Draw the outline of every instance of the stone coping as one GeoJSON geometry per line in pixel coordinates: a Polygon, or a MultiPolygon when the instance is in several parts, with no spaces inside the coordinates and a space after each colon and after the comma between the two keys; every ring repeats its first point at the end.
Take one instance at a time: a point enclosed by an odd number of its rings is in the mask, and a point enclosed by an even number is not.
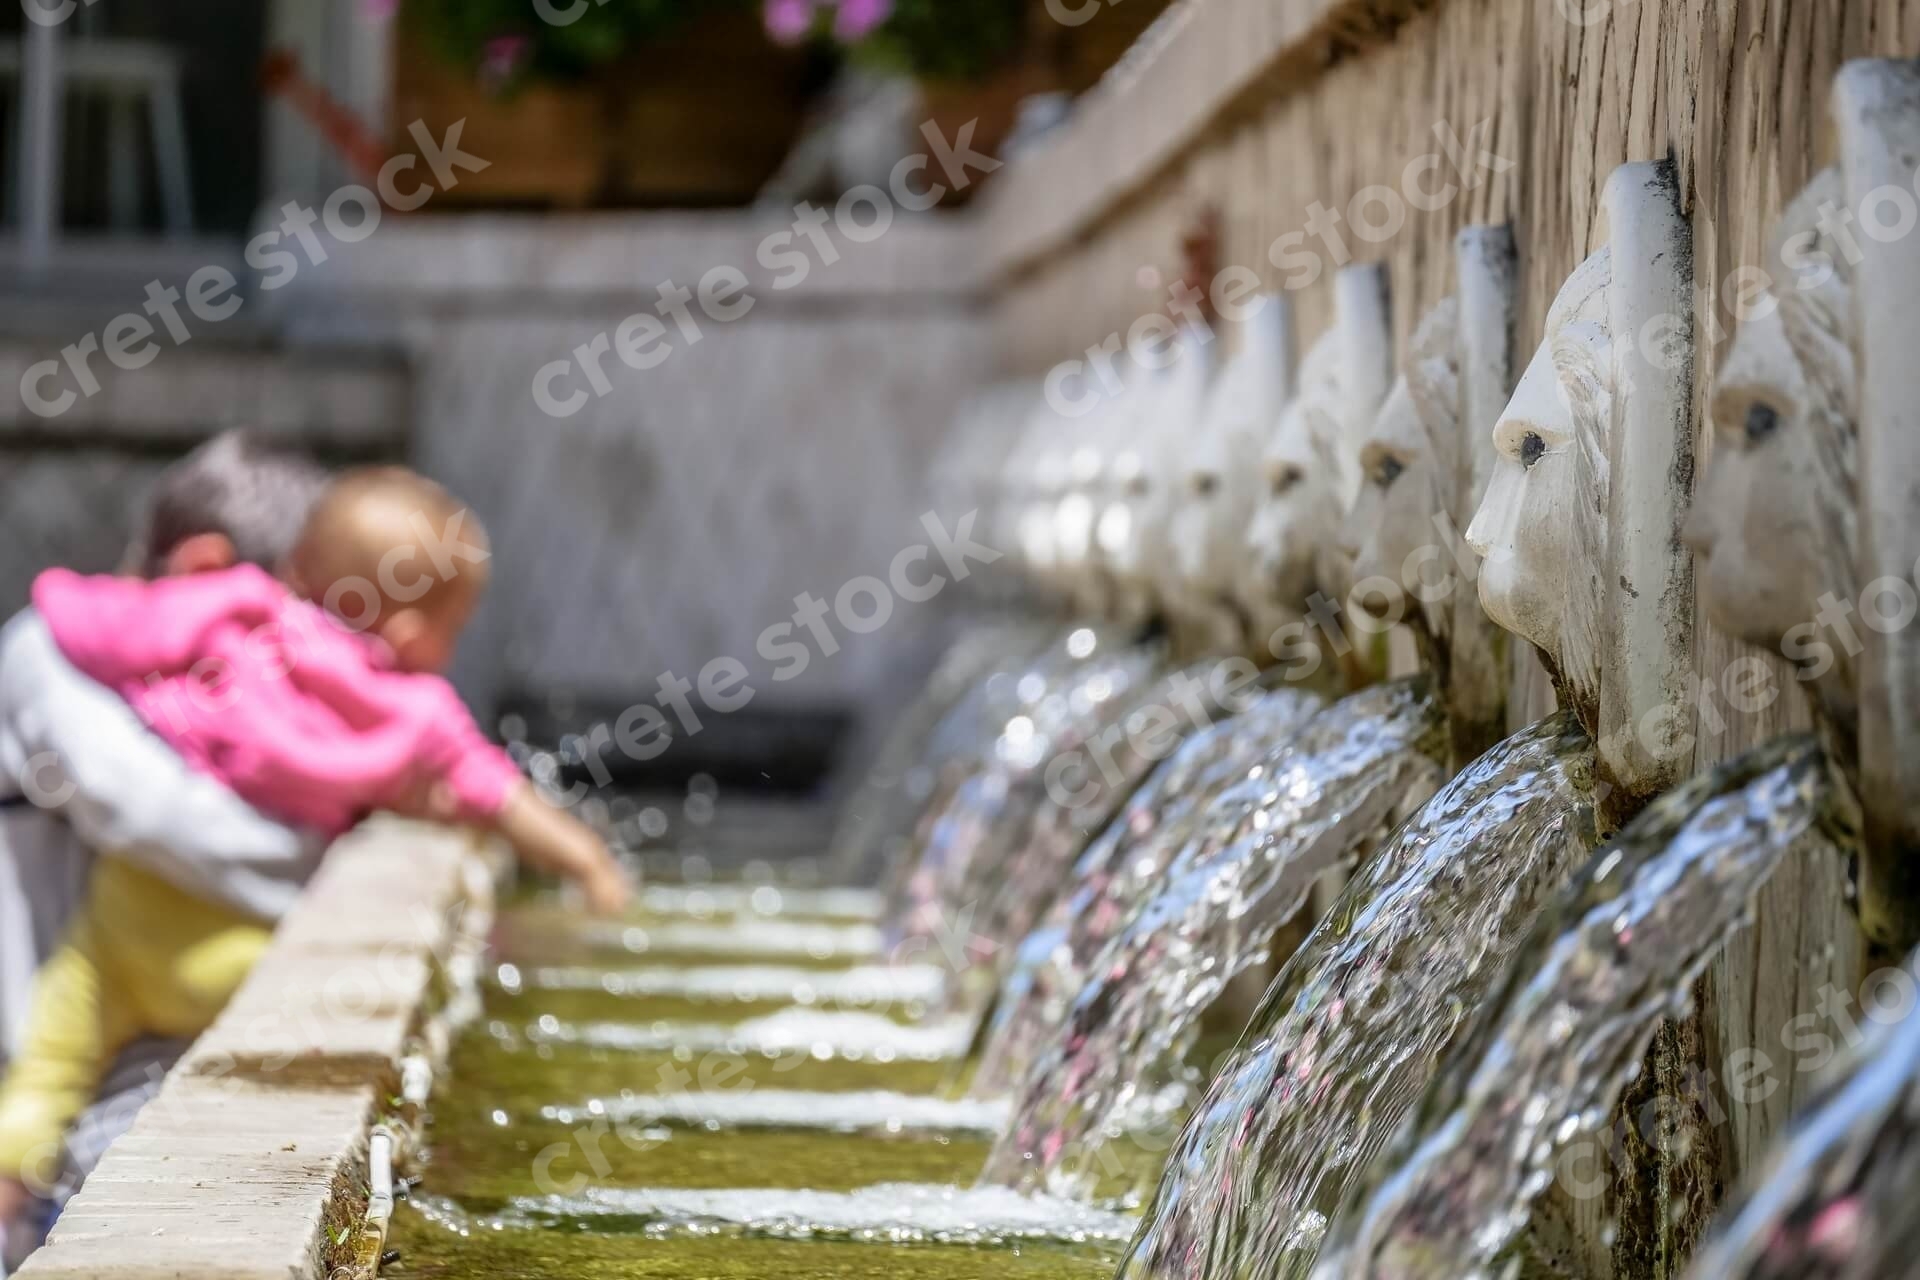
{"type": "MultiPolygon", "coordinates": [[[[372,236],[262,302],[290,316],[335,298],[354,301],[391,298],[411,307],[501,308],[522,311],[602,300],[622,306],[652,305],[663,282],[694,290],[713,267],[737,267],[759,309],[792,303],[908,301],[941,305],[965,304],[980,291],[974,218],[966,214],[896,212],[884,233],[861,244],[828,227],[835,260],[827,262],[812,241],[794,233],[795,214],[790,209],[669,213],[619,213],[534,217],[513,214],[421,215],[394,219],[372,236]],[[791,253],[802,252],[810,266],[803,279],[794,276],[791,253]],[[768,236],[782,237],[766,252],[768,236]]],[[[863,206],[852,214],[864,225],[873,220],[873,211],[863,206]]]]}
{"type": "MultiPolygon", "coordinates": [[[[374,455],[403,446],[413,414],[412,380],[405,362],[392,356],[223,346],[205,342],[166,352],[146,368],[125,371],[98,357],[89,363],[101,386],[95,395],[78,397],[60,417],[42,417],[27,408],[20,394],[0,397],[0,445],[56,447],[65,439],[96,445],[103,431],[133,444],[190,447],[224,425],[244,425],[267,437],[300,446],[374,455]]],[[[0,339],[0,384],[17,388],[31,365],[60,357],[60,340],[0,339]]],[[[50,394],[71,386],[71,374],[64,371],[46,387],[50,394]]]]}
{"type": "Polygon", "coordinates": [[[983,268],[991,280],[1001,284],[1085,235],[1172,168],[1208,134],[1280,98],[1310,86],[1324,69],[1355,49],[1389,38],[1400,23],[1438,0],[1179,0],[1095,89],[1082,97],[1069,121],[1020,155],[984,193],[983,268]]]}
{"type": "Polygon", "coordinates": [[[388,1110],[408,1054],[446,1041],[433,1026],[462,952],[480,939],[490,918],[493,877],[465,834],[382,818],[368,822],[336,844],[306,895],[283,923],[266,955],[215,1025],[199,1038],[71,1203],[46,1244],[17,1274],[29,1280],[320,1280],[332,1226],[357,1213],[349,1197],[363,1185],[368,1131],[388,1110]]]}

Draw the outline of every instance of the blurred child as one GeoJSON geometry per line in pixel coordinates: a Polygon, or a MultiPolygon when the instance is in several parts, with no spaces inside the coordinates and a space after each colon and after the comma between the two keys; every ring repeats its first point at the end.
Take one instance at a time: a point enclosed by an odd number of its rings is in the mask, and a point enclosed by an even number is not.
{"type": "MultiPolygon", "coordinates": [[[[118,692],[187,760],[269,814],[334,836],[377,807],[455,817],[496,830],[527,863],[575,881],[596,912],[618,912],[631,890],[603,841],[582,823],[544,802],[503,751],[486,740],[451,686],[441,676],[486,584],[487,538],[471,515],[438,486],[401,468],[354,471],[334,482],[316,503],[280,581],[253,565],[153,582],[48,571],[34,585],[34,602],[62,653],[76,668],[118,692]]],[[[210,1024],[251,967],[269,937],[258,922],[110,858],[96,870],[79,920],[38,981],[26,1045],[0,1090],[0,1180],[0,1211],[2,1222],[25,1201],[24,1181],[89,1097],[111,1055],[138,1033],[194,1035],[210,1024]]]]}
{"type": "MultiPolygon", "coordinates": [[[[0,1068],[23,1042],[32,983],[83,897],[95,850],[108,850],[189,892],[214,899],[269,926],[280,919],[318,863],[327,842],[316,833],[293,829],[260,813],[216,779],[196,771],[149,729],[117,694],[80,674],[62,657],[38,612],[28,607],[0,627],[0,1068]]],[[[154,483],[125,563],[127,571],[151,577],[223,569],[241,561],[270,566],[285,560],[328,478],[323,468],[303,457],[270,448],[245,432],[229,430],[167,467],[154,483]]],[[[65,1173],[84,1177],[185,1044],[150,1039],[130,1047],[102,1084],[95,1122],[67,1135],[65,1173]]],[[[13,1238],[17,1253],[37,1243],[37,1231],[13,1238]]],[[[0,1230],[0,1272],[9,1244],[0,1230]]]]}

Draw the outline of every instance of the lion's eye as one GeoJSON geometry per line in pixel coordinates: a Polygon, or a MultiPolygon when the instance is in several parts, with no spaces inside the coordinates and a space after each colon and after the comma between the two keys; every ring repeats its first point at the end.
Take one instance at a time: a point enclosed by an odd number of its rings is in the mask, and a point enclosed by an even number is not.
{"type": "Polygon", "coordinates": [[[1532,468],[1546,452],[1546,446],[1544,441],[1537,433],[1529,432],[1523,437],[1519,453],[1520,461],[1524,468],[1532,468]]]}
{"type": "Polygon", "coordinates": [[[1780,426],[1780,415],[1773,407],[1763,402],[1756,402],[1749,409],[1745,423],[1745,434],[1748,445],[1757,443],[1774,434],[1780,426]]]}
{"type": "Polygon", "coordinates": [[[1269,473],[1272,494],[1276,497],[1284,496],[1303,479],[1304,474],[1301,468],[1291,464],[1279,463],[1272,466],[1269,473]]]}
{"type": "Polygon", "coordinates": [[[1218,477],[1211,473],[1199,473],[1193,477],[1193,490],[1196,495],[1202,497],[1210,497],[1218,488],[1218,477]]]}
{"type": "Polygon", "coordinates": [[[1405,468],[1401,460],[1390,455],[1385,455],[1380,458],[1376,465],[1374,478],[1377,485],[1383,489],[1392,485],[1405,468]]]}

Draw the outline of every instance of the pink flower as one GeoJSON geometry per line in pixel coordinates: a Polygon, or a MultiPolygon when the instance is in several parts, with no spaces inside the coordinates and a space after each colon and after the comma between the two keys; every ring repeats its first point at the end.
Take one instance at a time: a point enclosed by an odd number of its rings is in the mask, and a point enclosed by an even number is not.
{"type": "Polygon", "coordinates": [[[892,0],[839,0],[834,27],[835,37],[843,43],[854,43],[864,38],[885,21],[891,12],[892,0]]]}
{"type": "Polygon", "coordinates": [[[763,19],[766,30],[775,41],[784,44],[795,44],[805,38],[813,24],[816,0],[765,0],[763,19]]]}
{"type": "Polygon", "coordinates": [[[531,47],[531,41],[526,35],[495,36],[484,43],[478,70],[480,81],[495,91],[510,82],[521,67],[531,47]]]}

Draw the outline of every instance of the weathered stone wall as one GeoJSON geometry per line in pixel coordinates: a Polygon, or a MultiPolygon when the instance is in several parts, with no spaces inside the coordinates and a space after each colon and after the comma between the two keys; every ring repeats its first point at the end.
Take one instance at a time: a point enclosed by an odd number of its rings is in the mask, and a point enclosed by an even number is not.
{"type": "MultiPolygon", "coordinates": [[[[1179,234],[1209,204],[1225,215],[1221,265],[1243,264],[1272,289],[1299,272],[1295,261],[1272,262],[1268,248],[1288,232],[1308,232],[1315,204],[1342,212],[1369,185],[1404,190],[1410,162],[1438,153],[1441,167],[1416,176],[1424,194],[1459,184],[1457,197],[1372,241],[1339,224],[1352,258],[1389,264],[1396,334],[1404,342],[1420,316],[1452,290],[1452,236],[1468,223],[1512,222],[1521,256],[1517,346],[1530,354],[1561,281],[1600,242],[1599,192],[1618,163],[1673,157],[1695,232],[1699,405],[1734,322],[1720,285],[1738,265],[1757,264],[1779,208],[1831,156],[1825,101],[1833,73],[1848,57],[1910,55],[1920,48],[1920,0],[1204,0],[1144,64],[1004,178],[989,204],[989,249],[1000,284],[996,335],[1004,362],[1036,375],[1161,307],[1178,266],[1179,234]],[[1466,185],[1434,130],[1445,121],[1471,158],[1483,147],[1512,165],[1466,185]]],[[[1691,1067],[1711,1073],[1710,1095],[1680,1100],[1701,1130],[1684,1155],[1642,1165],[1635,1177],[1662,1179],[1652,1193],[1681,1207],[1657,1241],[1628,1230],[1612,1251],[1601,1242],[1614,1215],[1645,1216],[1615,1196],[1558,1204],[1591,1273],[1649,1274],[1689,1242],[1708,1205],[1748,1166],[1813,1080],[1791,1072],[1782,1037],[1795,1014],[1815,1012],[1820,988],[1857,986],[1861,960],[1838,866],[1786,867],[1762,895],[1755,920],[1700,984],[1700,1015],[1662,1035],[1667,1081],[1691,1067]],[[1740,1049],[1771,1051],[1777,1085],[1750,1103],[1727,1089],[1728,1057],[1740,1049]]],[[[1702,734],[1696,757],[1703,766],[1807,721],[1797,689],[1755,715],[1719,705],[1726,731],[1702,734]]],[[[1293,293],[1302,350],[1325,325],[1331,295],[1326,274],[1293,293]]],[[[1715,679],[1744,649],[1700,619],[1697,670],[1715,679]]],[[[1518,715],[1540,710],[1537,675],[1515,688],[1518,715]]],[[[1310,233],[1290,245],[1337,265],[1321,238],[1310,233]]]]}
{"type": "Polygon", "coordinates": [[[849,635],[835,623],[840,652],[816,656],[799,678],[773,685],[755,643],[764,629],[790,619],[800,592],[828,599],[856,575],[886,576],[894,555],[921,541],[932,451],[985,370],[985,317],[965,223],[899,215],[887,233],[864,245],[834,236],[836,257],[790,288],[758,261],[761,239],[793,222],[750,213],[605,215],[563,219],[420,217],[394,223],[285,293],[287,339],[306,348],[379,342],[406,352],[415,372],[413,460],[476,506],[494,535],[494,586],[462,650],[459,683],[482,708],[503,688],[649,698],[664,671],[692,681],[709,660],[732,656],[749,668],[759,711],[777,703],[843,705],[884,723],[931,659],[944,597],[920,606],[897,600],[892,618],[872,634],[849,635]],[[669,353],[653,368],[637,371],[605,355],[606,393],[597,395],[577,364],[552,385],[556,400],[588,392],[585,403],[564,417],[543,412],[532,391],[537,372],[641,312],[653,317],[663,283],[696,290],[706,272],[738,267],[754,304],[739,319],[717,324],[689,303],[700,336],[689,341],[667,321],[669,353]]]}

